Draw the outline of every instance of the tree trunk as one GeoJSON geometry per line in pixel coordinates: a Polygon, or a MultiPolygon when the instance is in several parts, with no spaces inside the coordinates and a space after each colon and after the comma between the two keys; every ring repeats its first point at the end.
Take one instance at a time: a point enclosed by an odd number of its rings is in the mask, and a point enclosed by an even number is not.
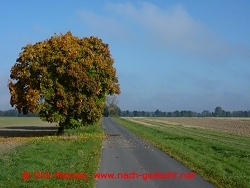
{"type": "Polygon", "coordinates": [[[64,126],[60,125],[58,129],[57,135],[60,136],[58,135],[63,135],[64,133],[64,126]]]}
{"type": "Polygon", "coordinates": [[[59,122],[59,127],[57,133],[58,137],[59,135],[63,135],[64,133],[64,124],[65,126],[64,122],[59,122]]]}
{"type": "Polygon", "coordinates": [[[63,135],[64,133],[64,128],[68,126],[66,125],[68,125],[70,121],[69,117],[68,116],[64,122],[59,122],[58,135],[63,135]]]}

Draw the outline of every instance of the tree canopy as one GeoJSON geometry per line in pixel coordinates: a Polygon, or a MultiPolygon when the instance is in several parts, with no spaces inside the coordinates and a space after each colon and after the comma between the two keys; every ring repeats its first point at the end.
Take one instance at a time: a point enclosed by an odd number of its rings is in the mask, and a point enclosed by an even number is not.
{"type": "Polygon", "coordinates": [[[18,57],[15,64],[11,69],[10,80],[8,85],[11,97],[10,101],[11,107],[15,106],[16,109],[24,114],[31,112],[38,112],[41,119],[50,122],[58,122],[61,129],[65,127],[70,128],[75,128],[81,126],[89,125],[99,120],[102,116],[103,110],[107,95],[120,94],[120,89],[116,75],[116,70],[113,66],[114,61],[111,55],[107,44],[103,43],[102,40],[92,36],[88,38],[79,38],[71,34],[71,31],[65,34],[55,35],[48,39],[34,44],[29,44],[24,47],[18,57]]]}

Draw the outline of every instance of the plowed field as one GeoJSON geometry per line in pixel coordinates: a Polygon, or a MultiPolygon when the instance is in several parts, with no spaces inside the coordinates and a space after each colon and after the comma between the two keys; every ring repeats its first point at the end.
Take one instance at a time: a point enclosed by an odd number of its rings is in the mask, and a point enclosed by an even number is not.
{"type": "Polygon", "coordinates": [[[156,126],[160,124],[161,124],[161,126],[179,125],[179,126],[209,129],[217,130],[230,133],[247,136],[250,136],[250,118],[198,118],[190,118],[183,117],[179,118],[127,118],[131,121],[137,122],[145,125],[152,126],[156,126]]]}

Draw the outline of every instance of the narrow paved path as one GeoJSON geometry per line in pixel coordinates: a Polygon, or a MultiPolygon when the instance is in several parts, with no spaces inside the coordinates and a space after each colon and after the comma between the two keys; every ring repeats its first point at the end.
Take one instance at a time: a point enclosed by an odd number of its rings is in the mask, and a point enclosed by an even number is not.
{"type": "Polygon", "coordinates": [[[129,131],[118,124],[109,118],[105,117],[102,121],[105,133],[110,136],[104,140],[100,165],[98,173],[114,173],[114,178],[102,178],[96,179],[96,188],[141,188],[139,187],[148,188],[184,188],[182,187],[189,188],[210,188],[214,186],[200,177],[200,176],[196,174],[169,156],[148,143],[142,140],[129,131]],[[182,173],[183,173],[190,178],[179,178],[182,173]],[[163,177],[166,179],[159,179],[159,177],[163,177]],[[152,179],[150,176],[156,177],[152,179]]]}

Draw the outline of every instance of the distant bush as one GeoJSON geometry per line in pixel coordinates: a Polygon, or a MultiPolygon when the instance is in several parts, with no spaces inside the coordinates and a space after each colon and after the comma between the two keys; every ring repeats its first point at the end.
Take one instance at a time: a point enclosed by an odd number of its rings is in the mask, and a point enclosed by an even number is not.
{"type": "Polygon", "coordinates": [[[0,117],[38,117],[38,114],[36,113],[31,113],[29,112],[28,114],[24,115],[22,113],[18,113],[18,111],[14,109],[9,109],[11,110],[1,111],[0,109],[0,117]]]}

